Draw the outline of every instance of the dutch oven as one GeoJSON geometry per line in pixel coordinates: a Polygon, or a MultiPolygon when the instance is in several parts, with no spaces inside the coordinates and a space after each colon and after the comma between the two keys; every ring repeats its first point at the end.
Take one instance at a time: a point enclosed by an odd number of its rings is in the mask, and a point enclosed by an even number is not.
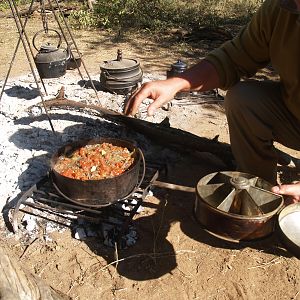
{"type": "Polygon", "coordinates": [[[283,207],[283,197],[271,192],[272,185],[266,181],[258,177],[246,173],[223,171],[209,174],[200,179],[195,188],[180,186],[162,182],[154,181],[154,185],[162,187],[194,193],[196,197],[195,196],[194,214],[197,221],[203,226],[205,230],[217,237],[234,242],[245,240],[251,240],[264,237],[270,234],[274,231],[277,220],[278,214],[283,207]]]}
{"type": "Polygon", "coordinates": [[[67,62],[67,70],[72,70],[80,67],[82,62],[82,53],[75,47],[71,47],[70,45],[70,51],[71,53],[70,58],[67,62]]]}
{"type": "Polygon", "coordinates": [[[120,200],[123,200],[133,194],[142,182],[145,170],[145,161],[141,150],[128,141],[114,138],[97,138],[97,139],[77,141],[66,145],[60,148],[51,158],[51,169],[50,174],[53,185],[62,196],[68,200],[77,204],[92,207],[100,207],[112,204],[120,200]],[[126,171],[119,175],[111,178],[107,178],[96,180],[80,180],[67,177],[62,175],[55,170],[55,166],[60,156],[70,156],[77,149],[87,145],[100,144],[102,143],[110,143],[115,146],[126,147],[133,155],[134,160],[131,166],[126,171]],[[141,160],[143,163],[143,169],[142,179],[139,180],[141,160]]]}
{"type": "Polygon", "coordinates": [[[109,91],[120,94],[125,94],[131,91],[136,88],[139,83],[141,83],[143,74],[139,61],[135,59],[123,58],[122,51],[118,50],[117,54],[117,58],[115,60],[105,61],[100,65],[101,74],[100,75],[100,81],[103,87],[109,91]]]}

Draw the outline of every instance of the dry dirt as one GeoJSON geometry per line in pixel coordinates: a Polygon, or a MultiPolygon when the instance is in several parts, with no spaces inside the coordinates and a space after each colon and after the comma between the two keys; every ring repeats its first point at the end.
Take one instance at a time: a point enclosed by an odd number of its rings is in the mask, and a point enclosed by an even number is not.
{"type": "MultiPolygon", "coordinates": [[[[19,258],[20,263],[33,273],[39,276],[49,285],[74,299],[235,299],[300,299],[300,261],[284,249],[276,233],[262,240],[239,243],[232,243],[215,238],[202,229],[193,216],[194,194],[154,189],[154,195],[146,199],[144,210],[136,217],[134,222],[139,234],[137,245],[118,252],[119,263],[114,262],[116,258],[113,249],[105,247],[100,240],[78,241],[72,237],[70,232],[54,233],[51,242],[45,241],[42,237],[29,246],[18,241],[12,236],[8,237],[2,232],[0,239],[0,245],[6,247],[19,258]]],[[[212,47],[213,43],[202,42],[203,47],[183,51],[180,46],[159,41],[155,41],[137,36],[116,41],[110,33],[99,31],[75,31],[74,36],[84,54],[84,59],[89,71],[93,74],[99,72],[98,64],[104,59],[113,59],[118,48],[122,49],[126,56],[140,59],[144,71],[164,75],[169,66],[180,57],[191,63],[204,54],[212,47]]],[[[222,106],[218,105],[210,105],[196,108],[203,114],[194,114],[188,117],[189,122],[181,123],[174,117],[171,125],[205,137],[212,138],[218,134],[221,141],[228,142],[227,125],[222,106]]],[[[0,21],[0,42],[1,46],[0,67],[0,76],[5,77],[18,37],[13,19],[2,19],[0,21]]],[[[173,178],[175,183],[193,186],[203,176],[218,169],[215,165],[187,158],[184,164],[176,166],[173,174],[181,173],[180,177],[173,178]]],[[[30,72],[22,49],[16,58],[11,77],[30,72]]],[[[31,20],[28,26],[29,35],[36,31],[40,23],[31,20]]],[[[177,107],[173,109],[174,116],[182,114],[181,108],[177,107]]],[[[295,156],[300,154],[292,152],[295,156]]]]}

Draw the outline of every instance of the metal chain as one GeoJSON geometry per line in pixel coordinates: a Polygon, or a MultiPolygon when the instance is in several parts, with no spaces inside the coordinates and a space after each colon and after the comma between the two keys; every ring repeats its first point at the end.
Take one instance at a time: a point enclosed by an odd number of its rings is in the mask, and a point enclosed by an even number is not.
{"type": "Polygon", "coordinates": [[[45,33],[48,33],[48,22],[47,15],[45,9],[45,5],[44,0],[40,0],[41,14],[42,22],[45,33]]]}

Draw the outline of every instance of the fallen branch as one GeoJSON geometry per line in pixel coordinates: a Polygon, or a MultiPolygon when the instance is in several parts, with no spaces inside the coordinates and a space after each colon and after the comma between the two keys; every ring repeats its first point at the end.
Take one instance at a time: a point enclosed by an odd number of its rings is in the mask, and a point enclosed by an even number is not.
{"type": "MultiPolygon", "coordinates": [[[[121,123],[147,136],[157,143],[165,145],[172,148],[172,147],[185,152],[192,151],[207,152],[215,155],[225,164],[228,169],[233,169],[235,168],[233,155],[232,154],[230,145],[220,142],[216,139],[210,139],[198,136],[185,131],[167,126],[163,123],[159,124],[153,123],[147,121],[126,116],[126,115],[110,110],[97,105],[93,105],[66,99],[62,99],[54,98],[55,99],[48,100],[44,102],[45,106],[50,109],[53,108],[68,108],[92,110],[100,116],[115,122],[121,123]]],[[[36,105],[29,108],[30,111],[34,107],[38,106],[42,107],[41,102],[36,105]]]]}

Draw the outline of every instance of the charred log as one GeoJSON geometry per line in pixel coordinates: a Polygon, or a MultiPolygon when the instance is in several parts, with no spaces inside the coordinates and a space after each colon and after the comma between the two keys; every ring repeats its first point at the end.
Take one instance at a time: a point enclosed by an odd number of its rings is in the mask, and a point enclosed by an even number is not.
{"type": "Polygon", "coordinates": [[[147,136],[157,143],[164,145],[171,148],[173,147],[184,152],[195,151],[211,153],[219,158],[230,169],[235,168],[233,155],[232,154],[230,145],[220,142],[216,139],[210,139],[198,136],[180,129],[173,128],[165,125],[165,121],[160,124],[152,123],[144,120],[133,118],[97,105],[91,105],[71,100],[63,99],[56,99],[43,102],[47,108],[69,108],[93,110],[102,117],[125,125],[130,128],[147,136]]]}

